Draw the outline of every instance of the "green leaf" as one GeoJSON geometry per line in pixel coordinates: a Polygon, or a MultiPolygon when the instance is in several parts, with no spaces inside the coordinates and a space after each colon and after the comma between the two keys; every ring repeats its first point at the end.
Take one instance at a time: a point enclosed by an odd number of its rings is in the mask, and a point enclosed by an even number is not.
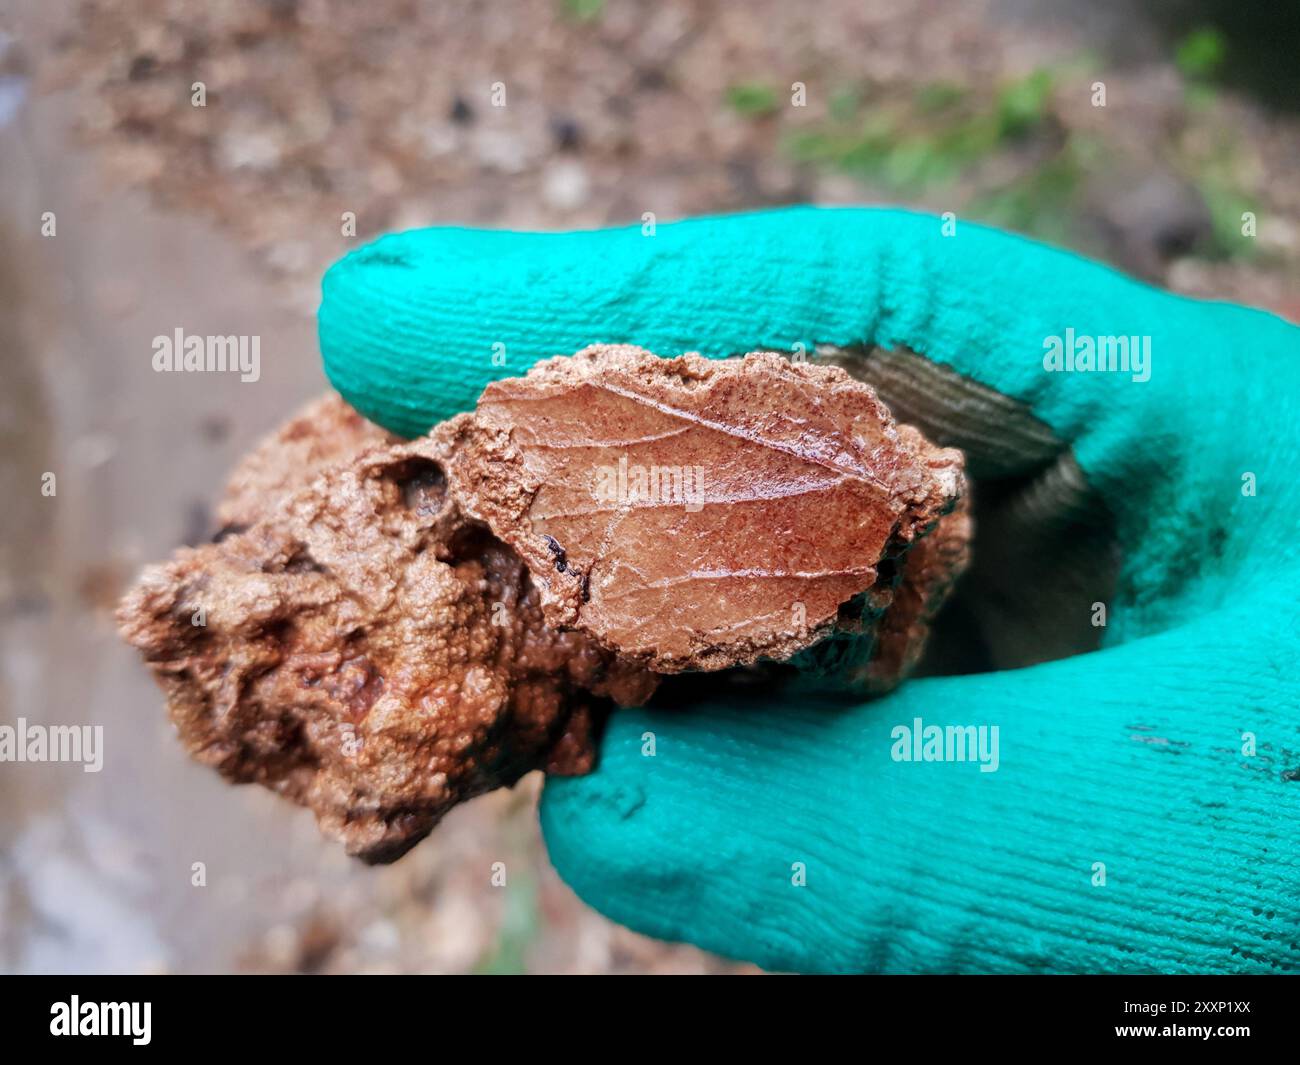
{"type": "Polygon", "coordinates": [[[1187,78],[1208,79],[1215,75],[1225,59],[1227,47],[1223,36],[1216,28],[1202,27],[1191,33],[1178,44],[1175,54],[1175,62],[1178,68],[1187,78]]]}
{"type": "Polygon", "coordinates": [[[606,0],[561,0],[561,6],[565,15],[574,21],[586,23],[595,21],[603,14],[606,0]]]}
{"type": "Polygon", "coordinates": [[[778,105],[777,91],[769,85],[756,82],[735,84],[727,89],[726,100],[730,107],[743,117],[761,117],[776,112],[778,105]]]}

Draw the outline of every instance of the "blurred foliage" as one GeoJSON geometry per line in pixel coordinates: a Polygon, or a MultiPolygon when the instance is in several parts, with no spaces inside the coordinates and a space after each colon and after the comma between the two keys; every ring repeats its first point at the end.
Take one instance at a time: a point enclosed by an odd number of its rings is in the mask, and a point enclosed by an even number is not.
{"type": "Polygon", "coordinates": [[[1251,150],[1219,114],[1220,93],[1214,84],[1228,57],[1228,41],[1218,29],[1202,26],[1183,37],[1175,47],[1174,62],[1184,79],[1184,94],[1188,107],[1190,128],[1196,135],[1184,135],[1177,149],[1178,164],[1204,201],[1211,220],[1212,236],[1207,244],[1197,249],[1197,254],[1213,259],[1254,257],[1258,249],[1257,241],[1242,234],[1242,214],[1255,209],[1253,198],[1247,193],[1245,175],[1255,160],[1251,150]]]}
{"type": "Polygon", "coordinates": [[[959,104],[967,97],[968,91],[963,87],[951,82],[930,82],[922,85],[915,91],[915,102],[918,110],[924,114],[933,114],[942,112],[959,104]]]}
{"type": "Polygon", "coordinates": [[[772,86],[757,82],[746,82],[730,86],[726,92],[726,100],[729,107],[743,117],[754,118],[766,116],[775,112],[779,105],[777,92],[772,86]]]}
{"type": "Polygon", "coordinates": [[[1209,258],[1253,258],[1259,249],[1256,240],[1242,235],[1243,213],[1254,209],[1256,205],[1242,191],[1234,180],[1214,172],[1202,174],[1196,185],[1210,213],[1213,230],[1212,242],[1208,246],[1197,251],[1209,258]]]}
{"type": "Polygon", "coordinates": [[[575,22],[591,22],[600,18],[604,11],[605,5],[605,0],[561,0],[561,8],[564,15],[575,22]]]}
{"type": "Polygon", "coordinates": [[[504,910],[492,949],[474,967],[474,973],[494,975],[512,975],[527,972],[527,951],[538,938],[541,928],[541,918],[538,902],[538,887],[535,877],[527,870],[516,870],[511,872],[504,888],[504,910]]]}
{"type": "Polygon", "coordinates": [[[1092,161],[1099,153],[1099,147],[1092,138],[1076,134],[1068,137],[1060,149],[1035,166],[995,188],[976,195],[966,209],[974,219],[1058,243],[1074,243],[1075,202],[1092,161]]]}
{"type": "Polygon", "coordinates": [[[1258,165],[1255,155],[1232,128],[1213,121],[1212,116],[1198,138],[1185,137],[1179,151],[1180,165],[1206,205],[1211,221],[1211,237],[1209,243],[1195,250],[1204,257],[1214,259],[1255,257],[1259,250],[1257,240],[1242,234],[1242,213],[1259,210],[1256,201],[1247,191],[1249,171],[1258,165]]]}
{"type": "Polygon", "coordinates": [[[1226,40],[1218,30],[1203,26],[1189,34],[1179,42],[1175,50],[1175,65],[1186,78],[1208,80],[1216,75],[1222,67],[1227,53],[1226,40]]]}
{"type": "Polygon", "coordinates": [[[1007,84],[999,92],[995,102],[996,127],[999,140],[1024,136],[1045,119],[1054,85],[1053,75],[1045,69],[1040,68],[1024,78],[1007,84]]]}
{"type": "MultiPolygon", "coordinates": [[[[974,90],[948,82],[926,82],[905,95],[874,96],[862,86],[839,87],[830,97],[825,120],[787,136],[783,148],[797,161],[837,170],[906,200],[916,200],[927,191],[959,184],[977,190],[961,205],[963,215],[1050,241],[1087,247],[1077,222],[1090,176],[1116,163],[1115,147],[1094,134],[1070,128],[1056,113],[1052,97],[1064,81],[1103,62],[1087,54],[1005,83],[993,90],[974,90]]],[[[1212,258],[1253,255],[1257,244],[1241,234],[1241,214],[1252,209],[1246,178],[1252,156],[1224,124],[1216,88],[1208,81],[1224,60],[1226,44],[1214,30],[1198,30],[1186,36],[1178,49],[1178,67],[1184,74],[1188,105],[1188,131],[1170,148],[1171,162],[1204,200],[1213,224],[1213,238],[1193,253],[1212,258]]],[[[753,113],[762,113],[755,96],[753,113]]]]}
{"type": "Polygon", "coordinates": [[[798,161],[834,167],[861,179],[901,190],[913,191],[950,180],[1004,146],[1032,134],[1048,117],[1054,75],[1043,68],[1001,87],[990,106],[958,86],[941,82],[922,84],[908,101],[884,101],[866,108],[860,90],[840,89],[831,99],[828,120],[820,126],[791,135],[785,149],[798,161]]]}
{"type": "Polygon", "coordinates": [[[1143,15],[1151,20],[1168,42],[1173,60],[1185,77],[1201,86],[1211,81],[1217,86],[1245,92],[1276,110],[1293,113],[1300,110],[1300,4],[1293,0],[1162,0],[1143,5],[1143,15]]]}

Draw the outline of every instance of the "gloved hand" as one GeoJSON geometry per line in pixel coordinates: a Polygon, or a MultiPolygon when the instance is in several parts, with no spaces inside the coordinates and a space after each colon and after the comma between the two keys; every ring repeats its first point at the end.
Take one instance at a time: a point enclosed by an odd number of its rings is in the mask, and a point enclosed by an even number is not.
{"type": "MultiPolygon", "coordinates": [[[[662,355],[875,345],[924,355],[913,398],[933,393],[990,477],[1011,472],[1031,437],[1034,468],[1074,470],[1075,487],[1108,509],[1119,552],[1119,575],[1099,650],[1016,670],[914,680],[886,698],[853,707],[787,692],[613,715],[595,774],[547,783],[541,818],[554,867],[587,903],[629,927],[784,971],[1300,971],[1300,332],[1266,313],[1172,296],[1065,252],[963,222],[946,237],[940,219],[888,209],[791,209],[659,226],[552,235],[432,229],[387,237],[349,255],[326,274],[319,332],[328,377],[354,406],[385,427],[411,435],[472,404],[487,381],[596,342],[632,342],[662,355]],[[987,773],[968,762],[896,761],[897,725],[998,726],[999,768],[987,773]],[[1150,337],[1149,380],[1131,372],[1047,371],[1043,358],[1070,329],[1076,337],[1150,337]]],[[[1095,619],[1091,597],[1070,605],[1095,619]]]]}

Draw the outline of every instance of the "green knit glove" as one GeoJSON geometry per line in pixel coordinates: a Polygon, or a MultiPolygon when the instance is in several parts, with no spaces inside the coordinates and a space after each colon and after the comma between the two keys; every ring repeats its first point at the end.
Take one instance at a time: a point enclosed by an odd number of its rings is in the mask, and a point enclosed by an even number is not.
{"type": "Polygon", "coordinates": [[[1275,972],[1300,970],[1300,442],[1300,330],[1262,312],[1170,296],[1073,255],[985,228],[887,209],[792,209],[642,228],[551,235],[433,229],[390,236],[349,255],[326,274],[319,332],[327,373],[342,395],[376,422],[410,435],[472,404],[487,381],[596,342],[631,342],[666,356],[693,349],[710,356],[821,345],[906,347],[1007,398],[1051,429],[1113,516],[1123,563],[1101,651],[1007,672],[914,680],[886,698],[853,707],[786,693],[726,697],[688,708],[618,711],[611,720],[597,773],[547,783],[541,823],[558,873],[591,905],[629,927],[777,969],[809,971],[1056,971],[1275,972]],[[901,726],[997,726],[997,771],[966,762],[902,760],[901,726]],[[1149,337],[1150,362],[1123,371],[1051,370],[1051,339],[1149,337]]]}

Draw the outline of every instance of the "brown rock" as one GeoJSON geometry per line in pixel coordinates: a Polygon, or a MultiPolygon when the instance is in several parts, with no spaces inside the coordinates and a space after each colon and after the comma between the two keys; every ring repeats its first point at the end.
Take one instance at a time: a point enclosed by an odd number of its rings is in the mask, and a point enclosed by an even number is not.
{"type": "Polygon", "coordinates": [[[190,754],[236,782],[259,782],[315,811],[323,830],[366,861],[392,861],[425,836],[454,803],[514,781],[533,768],[576,774],[592,767],[592,726],[612,700],[626,705],[647,699],[656,684],[651,674],[602,650],[585,634],[553,630],[543,622],[538,594],[517,554],[457,508],[444,476],[462,418],[415,442],[384,446],[385,433],[357,425],[348,445],[330,431],[353,420],[341,400],[330,398],[294,422],[244,464],[233,481],[222,514],[238,523],[220,542],[178,552],[172,562],[149,568],[118,610],[123,633],[143,653],[167,695],[170,713],[190,754]],[[304,437],[314,418],[320,431],[304,437]]]}
{"type": "Polygon", "coordinates": [[[834,368],[791,365],[773,354],[715,363],[693,356],[669,360],[623,347],[595,348],[488,387],[476,413],[458,416],[417,441],[400,442],[331,397],[312,405],[254,451],[237,469],[218,513],[225,526],[216,543],[179,551],[171,562],[148,569],[118,611],[123,633],[143,653],[166,693],[171,715],[189,752],[236,782],[257,781],[314,810],[323,829],[367,861],[392,861],[423,837],[454,804],[539,768],[555,773],[585,773],[594,761],[594,730],[610,705],[643,703],[663,673],[790,658],[865,692],[891,687],[915,664],[929,619],[964,564],[970,525],[958,505],[963,485],[960,452],[936,450],[913,429],[897,426],[870,389],[834,368]]]}

